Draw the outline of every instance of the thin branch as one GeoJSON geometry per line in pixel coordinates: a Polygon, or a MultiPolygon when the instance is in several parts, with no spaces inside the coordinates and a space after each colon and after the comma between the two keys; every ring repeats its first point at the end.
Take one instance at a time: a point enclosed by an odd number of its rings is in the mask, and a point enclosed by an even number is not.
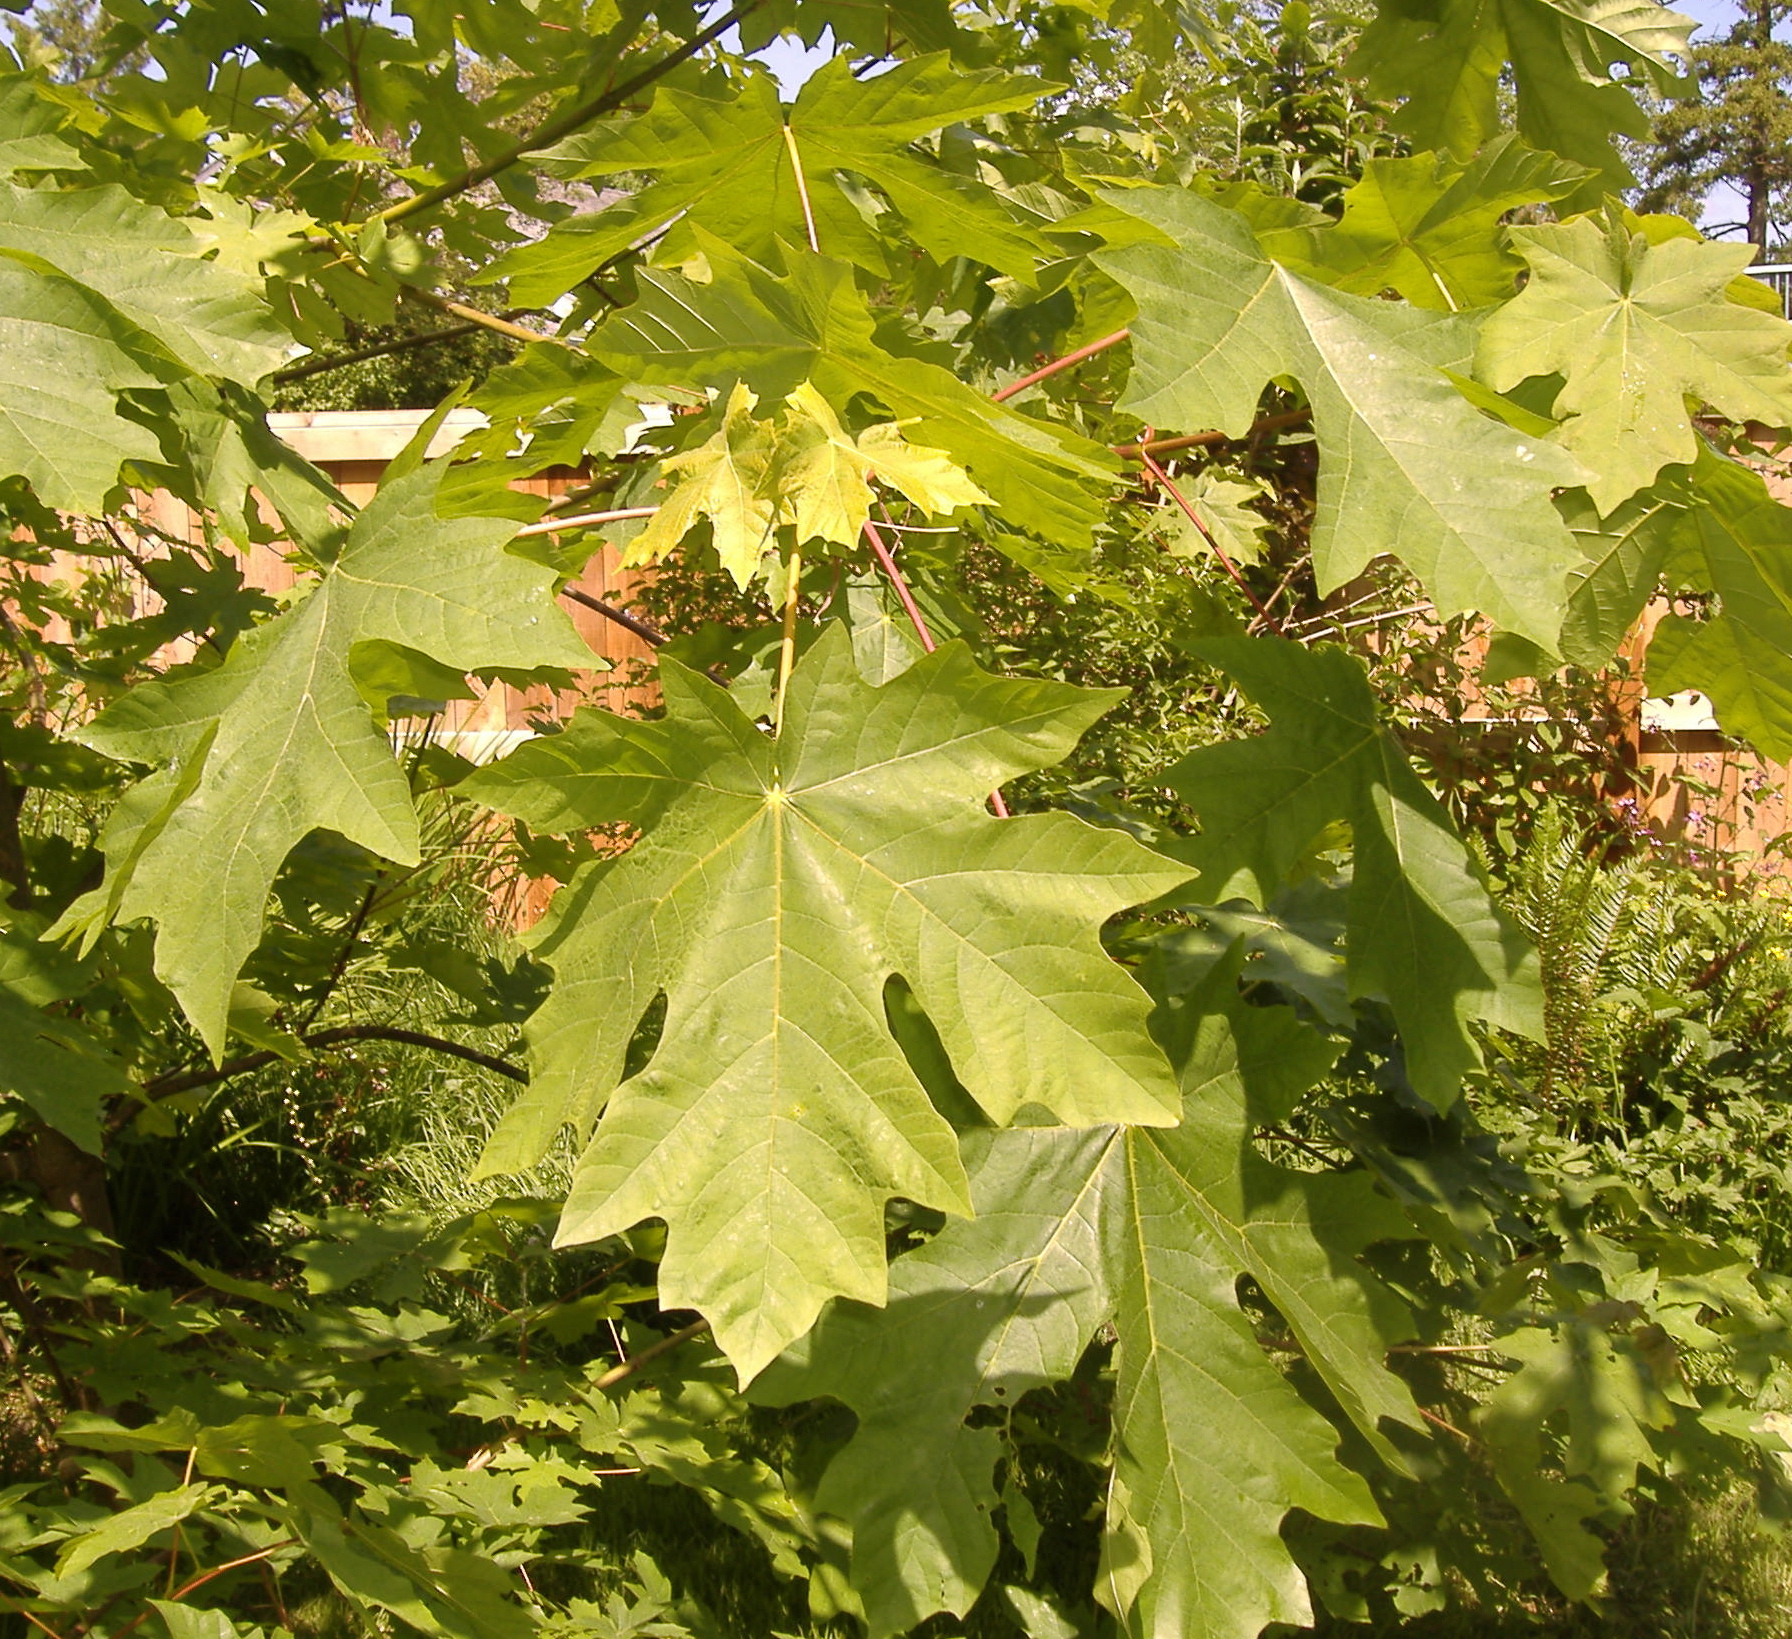
{"type": "Polygon", "coordinates": [[[52,1639],[64,1639],[62,1635],[55,1629],[49,1626],[32,1613],[27,1607],[0,1589],[0,1598],[17,1613],[35,1628],[52,1639]]]}
{"type": "MultiPolygon", "coordinates": [[[[933,654],[936,645],[913,595],[897,565],[892,551],[882,538],[876,526],[867,518],[864,527],[864,533],[882,567],[892,583],[925,651],[933,654]]],[[[989,802],[996,817],[1007,818],[1012,816],[998,788],[991,793],[989,802]]],[[[896,528],[885,510],[884,521],[889,528],[896,528]]]]}
{"type": "Polygon", "coordinates": [[[581,528],[652,517],[658,512],[659,507],[635,507],[588,513],[562,518],[545,519],[526,526],[517,532],[517,539],[541,536],[581,528]]]}
{"type": "Polygon", "coordinates": [[[1156,456],[1199,447],[1211,447],[1247,441],[1262,434],[1306,423],[1312,416],[1309,408],[1257,419],[1245,436],[1236,439],[1219,431],[1207,431],[1157,440],[1149,436],[1142,442],[1113,446],[1113,453],[1125,458],[1139,459],[1144,452],[1156,456]]]}
{"type": "MultiPolygon", "coordinates": [[[[285,1548],[298,1545],[300,1538],[285,1539],[259,1551],[233,1559],[191,1578],[174,1591],[167,1602],[175,1602],[230,1571],[251,1564],[268,1560],[274,1554],[285,1548]]],[[[118,1631],[113,1639],[124,1639],[154,1613],[153,1607],[147,1607],[118,1631]]]]}
{"type": "Polygon", "coordinates": [[[1475,1437],[1461,1430],[1443,1418],[1421,1406],[1417,1408],[1424,1419],[1454,1436],[1468,1445],[1475,1446],[1479,1444],[1475,1437]]]}
{"type": "Polygon", "coordinates": [[[593,1384],[594,1389],[601,1391],[612,1387],[640,1371],[649,1363],[708,1330],[711,1323],[706,1319],[700,1319],[635,1354],[627,1360],[598,1377],[593,1384]]]}
{"type": "Polygon", "coordinates": [[[878,560],[892,584],[926,653],[934,653],[936,644],[904,578],[899,571],[892,553],[871,521],[867,519],[864,525],[864,533],[878,560]]]}
{"type": "Polygon", "coordinates": [[[794,666],[802,566],[801,548],[793,548],[788,559],[788,578],[779,655],[778,671],[772,711],[772,727],[775,735],[781,730],[789,682],[794,666]]]}
{"type": "Polygon", "coordinates": [[[818,255],[820,250],[812,208],[794,130],[786,123],[783,127],[783,138],[792,167],[810,249],[818,255]]]}
{"type": "MultiPolygon", "coordinates": [[[[519,1082],[528,1082],[528,1072],[511,1062],[427,1033],[396,1027],[377,1025],[348,1025],[304,1034],[295,1038],[306,1047],[318,1050],[359,1041],[382,1041],[420,1047],[470,1062],[519,1082]]],[[[143,1084],[141,1092],[146,1101],[214,1084],[263,1067],[277,1060],[282,1055],[265,1049],[205,1069],[164,1074],[143,1084]]]]}
{"type": "Polygon", "coordinates": [[[633,633],[653,647],[659,647],[668,641],[667,635],[648,622],[586,592],[575,586],[569,585],[563,588],[560,595],[603,616],[633,633]]]}
{"type": "Polygon", "coordinates": [[[409,336],[316,360],[276,372],[270,379],[274,385],[285,385],[379,357],[458,339],[478,332],[481,327],[467,320],[438,330],[409,336]]]}
{"type": "Polygon", "coordinates": [[[345,933],[344,939],[331,970],[306,1014],[301,1029],[308,1029],[315,1023],[343,978],[361,933],[376,902],[385,870],[377,869],[345,933]]]}
{"type": "Polygon", "coordinates": [[[486,313],[478,309],[414,286],[401,286],[403,297],[524,344],[546,342],[567,346],[559,337],[526,328],[500,316],[486,313]]]}
{"type": "Polygon", "coordinates": [[[620,85],[546,120],[522,140],[492,158],[470,168],[457,176],[376,213],[375,219],[390,224],[402,221],[486,182],[530,154],[552,146],[570,133],[625,106],[631,99],[702,50],[755,10],[760,0],[745,0],[691,39],[620,85]]]}
{"type": "Polygon", "coordinates": [[[1281,633],[1280,625],[1250,587],[1191,504],[1149,452],[1149,435],[1141,444],[1139,458],[1147,470],[1171,497],[1198,531],[1225,571],[1240,589],[1264,623],[1272,630],[1281,633]]]}
{"type": "Polygon", "coordinates": [[[1128,339],[1131,331],[1124,328],[1064,355],[990,395],[993,401],[999,403],[1017,395],[1037,383],[1074,366],[1128,339]]]}

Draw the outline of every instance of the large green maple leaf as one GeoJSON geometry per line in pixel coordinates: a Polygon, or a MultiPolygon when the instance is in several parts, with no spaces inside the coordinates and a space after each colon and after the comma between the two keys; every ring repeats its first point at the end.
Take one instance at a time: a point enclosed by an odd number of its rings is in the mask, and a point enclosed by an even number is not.
{"type": "Polygon", "coordinates": [[[199,259],[204,245],[179,222],[113,186],[67,191],[31,189],[0,181],[0,474],[20,473],[46,504],[71,512],[99,513],[125,459],[154,464],[162,454],[152,432],[117,413],[117,394],[203,376],[252,381],[280,363],[288,336],[276,325],[255,281],[199,259]]]}
{"type": "Polygon", "coordinates": [[[845,57],[834,57],[809,78],[787,114],[771,75],[757,72],[728,100],[663,88],[650,111],[615,128],[579,134],[561,145],[551,158],[578,162],[574,176],[646,175],[652,182],[626,202],[557,224],[544,238],[501,257],[488,276],[508,278],[514,299],[532,304],[549,302],[662,225],[682,217],[757,260],[776,262],[780,243],[807,244],[811,219],[821,248],[884,275],[891,271],[882,241],[841,181],[862,176],[876,185],[895,208],[908,235],[942,263],[966,255],[1024,279],[1054,248],[1006,207],[995,190],[977,179],[942,168],[913,146],[919,138],[979,115],[1023,110],[1056,88],[1033,78],[989,70],[965,71],[940,52],[902,62],[884,74],[860,81],[845,57]]]}
{"type": "Polygon", "coordinates": [[[257,280],[201,257],[206,245],[181,222],[112,185],[58,192],[0,184],[0,256],[23,266],[53,271],[94,291],[185,370],[251,385],[283,362],[292,337],[276,321],[257,280]]]}
{"type": "Polygon", "coordinates": [[[1391,289],[1416,306],[1454,311],[1498,304],[1511,298],[1524,263],[1505,243],[1500,228],[1505,214],[1521,206],[1564,198],[1586,178],[1586,168],[1529,149],[1509,134],[1498,138],[1467,162],[1432,153],[1369,160],[1360,179],[1344,194],[1342,214],[1334,224],[1257,230],[1264,251],[1286,266],[1354,294],[1373,297],[1391,289]]]}
{"type": "Polygon", "coordinates": [[[1650,691],[1662,695],[1694,689],[1707,695],[1722,726],[1777,762],[1792,759],[1792,510],[1773,499],[1761,475],[1704,447],[1692,472],[1691,501],[1673,522],[1665,569],[1673,584],[1716,596],[1701,620],[1671,613],[1658,624],[1645,657],[1650,691]]]}
{"type": "Polygon", "coordinates": [[[1363,1174],[1287,1172],[1258,1156],[1250,1141],[1256,1124],[1281,1118],[1337,1051],[1285,1009],[1240,1005],[1236,956],[1218,964],[1164,1025],[1182,1066],[1182,1121],[1175,1130],[1030,1128],[974,1135],[967,1143],[976,1213],[894,1263],[887,1307],[837,1302],[812,1333],[754,1386],[753,1398],[775,1403],[832,1395],[858,1413],[858,1430],[824,1474],[815,1503],[853,1526],[852,1575],[875,1639],[907,1629],[936,1610],[967,1611],[996,1560],[994,1469],[1005,1448],[998,1427],[966,1423],[974,1407],[1013,1407],[1028,1390],[1068,1377],[1097,1329],[1112,1322],[1118,1339],[1114,1456],[1100,1591],[1131,1633],[1156,1639],[1248,1639],[1270,1621],[1310,1622],[1305,1586],[1278,1532],[1289,1509],[1352,1523],[1379,1519],[1365,1483],[1336,1459],[1339,1432],[1305,1402],[1262,1348],[1235,1289],[1249,1275],[1279,1312],[1298,1348],[1371,1443],[1390,1456],[1382,1421],[1418,1424],[1410,1393],[1379,1362],[1388,1344],[1411,1333],[1403,1308],[1357,1261],[1367,1245],[1412,1231],[1363,1174]]]}
{"type": "Polygon", "coordinates": [[[1568,571],[1580,555],[1549,501],[1550,485],[1576,481],[1577,471],[1550,443],[1519,435],[1476,412],[1438,366],[1465,363],[1473,347],[1468,329],[1448,317],[1345,295],[1294,274],[1262,254],[1244,218],[1181,189],[1150,187],[1108,194],[1110,203],[1161,230],[1172,243],[1141,243],[1096,255],[1095,261],[1130,291],[1139,309],[1131,328],[1135,364],[1120,407],[1161,429],[1248,431],[1267,383],[1291,376],[1310,400],[1321,454],[1317,512],[1311,551],[1322,591],[1352,580],[1379,551],[1394,554],[1419,576],[1441,612],[1477,611],[1551,649],[1560,624],[1568,571]]]}
{"type": "Polygon", "coordinates": [[[595,660],[551,598],[552,572],[502,551],[516,524],[487,518],[439,519],[434,509],[434,475],[419,472],[388,487],[357,517],[340,555],[309,594],[284,614],[240,639],[214,671],[142,684],[107,709],[77,736],[109,757],[161,766],[123,805],[106,841],[111,872],[101,903],[120,919],[157,922],[156,967],[214,1052],[222,1049],[232,983],[258,940],[269,887],[287,854],[309,832],[323,827],[402,864],[418,860],[419,838],[408,783],[350,670],[356,646],[376,640],[402,645],[454,669],[592,666],[595,660]]]}
{"type": "Polygon", "coordinates": [[[1501,103],[1508,66],[1515,89],[1518,133],[1533,147],[1592,167],[1596,173],[1576,200],[1587,205],[1635,182],[1611,140],[1613,133],[1645,139],[1651,128],[1630,87],[1614,79],[1611,66],[1618,63],[1660,93],[1676,86],[1675,58],[1684,60],[1693,20],[1651,0],[1379,0],[1376,19],[1365,32],[1351,64],[1379,94],[1404,101],[1394,120],[1421,148],[1447,150],[1465,158],[1505,127],[1501,103]]]}
{"type": "Polygon", "coordinates": [[[1676,234],[1658,242],[1616,209],[1566,223],[1509,230],[1532,271],[1523,292],[1488,318],[1482,330],[1477,372],[1501,392],[1532,377],[1563,376],[1553,412],[1566,421],[1558,437],[1594,474],[1586,487],[1603,513],[1649,483],[1665,465],[1692,463],[1698,443],[1685,400],[1689,397],[1735,418],[1783,426],[1792,421],[1791,327],[1774,315],[1727,299],[1725,289],[1751,263],[1753,248],[1676,234]]]}
{"type": "Polygon", "coordinates": [[[1006,523],[1085,550],[1103,515],[1102,492],[1119,468],[1112,453],[1067,428],[1047,425],[992,401],[936,362],[889,352],[874,333],[874,318],[846,262],[787,249],[788,273],[775,274],[698,230],[714,277],[707,284],[670,271],[646,270],[637,275],[639,299],[598,326],[587,348],[630,380],[729,390],[739,380],[753,389],[767,409],[808,381],[839,415],[860,395],[878,405],[912,442],[942,450],[995,500],[1006,523]]]}
{"type": "Polygon", "coordinates": [[[1308,650],[1278,638],[1204,640],[1197,649],[1270,714],[1273,727],[1260,737],[1199,748],[1163,776],[1202,819],[1190,856],[1203,872],[1194,890],[1209,904],[1243,895],[1263,905],[1331,825],[1348,823],[1354,851],[1346,937],[1346,973],[1351,996],[1385,1001],[1400,1030],[1408,1075],[1419,1093],[1441,1109],[1454,1101],[1462,1071],[1478,1062],[1469,1022],[1480,1017],[1532,1035],[1540,1029],[1535,954],[1497,913],[1443,809],[1420,781],[1381,719],[1365,670],[1357,659],[1330,645],[1308,650]]]}
{"type": "Polygon", "coordinates": [[[622,858],[592,867],[563,893],[540,953],[555,969],[556,989],[530,1026],[533,1085],[495,1135],[481,1168],[504,1173],[534,1160],[563,1121],[601,1121],[578,1165],[558,1236],[563,1244],[593,1240],[654,1216],[669,1222],[661,1302],[703,1311],[744,1379],[805,1331],[830,1295],[882,1302],[885,1282],[883,1201],[898,1194],[954,1212],[968,1209],[956,1138],[906,1062],[885,1020],[885,983],[900,974],[935,1024],[963,1084],[998,1122],[1033,1104],[1070,1123],[1172,1121],[1176,1098],[1170,1068],[1145,1032],[1146,996],[1103,952],[1096,932],[1105,918],[1181,883],[1187,874],[1123,836],[1059,815],[992,820],[984,802],[1002,781],[1061,759],[1115,695],[980,672],[962,645],[949,644],[878,689],[859,679],[845,628],[832,626],[794,670],[779,736],[761,731],[722,689],[669,659],[661,664],[667,718],[648,724],[594,712],[473,777],[463,791],[546,832],[626,820],[645,834],[622,858]],[[623,1081],[625,1055],[644,1013],[662,994],[666,1021],[647,1066],[623,1081]]]}

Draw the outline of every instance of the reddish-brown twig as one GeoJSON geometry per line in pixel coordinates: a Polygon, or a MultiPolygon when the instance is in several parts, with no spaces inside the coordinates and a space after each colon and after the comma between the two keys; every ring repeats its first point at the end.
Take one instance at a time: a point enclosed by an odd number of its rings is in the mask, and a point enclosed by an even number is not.
{"type": "Polygon", "coordinates": [[[1150,452],[1151,429],[1147,429],[1139,447],[1139,458],[1152,477],[1168,494],[1198,531],[1225,571],[1239,588],[1266,626],[1282,635],[1282,630],[1278,622],[1254,592],[1193,507],[1150,452]]]}
{"type": "Polygon", "coordinates": [[[1129,338],[1130,330],[1123,328],[1049,362],[1049,363],[992,394],[992,400],[999,403],[1017,395],[1029,387],[1104,351],[1129,338]]]}

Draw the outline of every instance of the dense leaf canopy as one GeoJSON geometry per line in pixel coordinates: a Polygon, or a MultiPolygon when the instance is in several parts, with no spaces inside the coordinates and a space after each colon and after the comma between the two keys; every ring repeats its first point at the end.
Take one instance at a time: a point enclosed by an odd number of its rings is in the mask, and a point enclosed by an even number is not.
{"type": "MultiPolygon", "coordinates": [[[[1514,1094],[1527,1053],[1567,1062],[1563,962],[1529,948],[1402,727],[1429,699],[1482,762],[1588,672],[1580,699],[1693,689],[1764,755],[1792,756],[1792,516],[1761,471],[1792,426],[1791,329],[1743,273],[1752,252],[1630,208],[1620,150],[1685,68],[1687,20],[1649,0],[1384,0],[1331,76],[1349,116],[1292,89],[1217,164],[1211,117],[1249,40],[1276,40],[1263,85],[1314,67],[1305,9],[1274,26],[1219,6],[762,0],[701,12],[655,0],[419,0],[362,14],[300,0],[105,0],[84,28],[21,25],[0,75],[0,500],[8,541],[0,649],[0,1168],[76,1216],[0,1194],[0,1294],[66,1405],[41,1417],[92,1485],[9,1489],[0,1591],[48,1632],[220,1639],[289,1617],[273,1578],[303,1559],[361,1621],[454,1638],[731,1631],[643,1554],[626,1580],[578,1530],[644,1473],[702,1511],[786,1601],[759,1629],[855,1621],[882,1639],[948,1613],[996,1631],[1216,1639],[1516,1584],[1487,1521],[1522,1521],[1529,1564],[1572,1600],[1600,1597],[1603,1537],[1651,1475],[1786,1459],[1767,1407],[1792,1327],[1782,1283],[1580,1151],[1572,1191],[1481,1126],[1491,1107],[1550,1115],[1555,1082],[1514,1094]],[[219,1269],[107,1216],[107,1171],[219,1120],[235,1149],[290,1153],[233,1103],[267,1071],[372,1124],[385,1082],[328,1080],[372,1041],[424,1054],[439,1194],[412,1213],[383,1209],[384,1162],[219,1269]],[[477,331],[509,361],[450,392],[381,473],[320,471],[268,419],[276,392],[477,331]],[[610,676],[566,613],[577,604],[658,654],[610,676]],[[828,49],[796,88],[755,55],[776,39],[828,49]],[[1047,1572],[1038,1504],[1049,1496],[1072,1552],[1047,1572]],[[1115,779],[1082,760],[1100,736],[1126,737],[1115,779]],[[417,907],[475,906],[451,937],[417,907]]],[[[1680,1016],[1639,979],[1654,1030],[1680,1016]]],[[[1708,990],[1758,939],[1708,963],[1708,990]]]]}

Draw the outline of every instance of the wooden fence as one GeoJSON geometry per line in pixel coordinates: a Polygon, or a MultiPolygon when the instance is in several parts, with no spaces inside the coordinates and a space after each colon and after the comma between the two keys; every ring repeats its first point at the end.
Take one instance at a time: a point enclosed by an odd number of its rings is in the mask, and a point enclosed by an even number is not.
{"type": "MultiPolygon", "coordinates": [[[[484,689],[474,680],[478,699],[449,702],[439,728],[462,751],[480,761],[501,753],[526,734],[531,717],[566,715],[583,700],[615,705],[642,692],[623,683],[630,663],[650,656],[651,648],[626,628],[571,600],[565,605],[582,637],[612,671],[595,667],[572,693],[539,688],[522,691],[500,683],[484,689]]],[[[271,416],[272,428],[301,455],[321,469],[349,500],[361,506],[371,499],[388,464],[408,443],[425,418],[422,411],[374,411],[370,412],[297,412],[271,416]]],[[[616,568],[616,550],[606,547],[593,556],[575,586],[596,599],[614,604],[629,597],[634,578],[616,568]]],[[[201,523],[184,503],[163,492],[142,499],[140,513],[162,533],[184,541],[202,539],[201,523]]],[[[255,547],[247,554],[243,571],[248,584],[276,595],[293,585],[294,573],[275,548],[255,547]]],[[[551,497],[568,492],[583,480],[576,470],[562,467],[518,483],[523,492],[551,497]]],[[[451,415],[431,447],[432,455],[448,448],[474,423],[468,412],[451,415]]]]}
{"type": "MultiPolygon", "coordinates": [[[[1727,742],[1701,697],[1646,700],[1640,683],[1630,686],[1619,711],[1622,758],[1632,773],[1628,790],[1612,796],[1632,805],[1632,817],[1657,837],[1712,858],[1741,852],[1754,858],[1752,885],[1792,888],[1792,867],[1775,843],[1792,828],[1786,795],[1787,771],[1727,742]]],[[[583,699],[617,706],[644,693],[621,682],[629,662],[647,657],[650,648],[636,636],[592,610],[573,604],[569,610],[585,641],[617,670],[592,672],[572,694],[492,686],[473,701],[451,702],[440,729],[476,761],[499,754],[528,733],[531,717],[565,715],[583,699]]],[[[423,420],[423,411],[286,413],[272,418],[275,430],[358,504],[370,499],[387,464],[407,444],[423,420]]],[[[617,569],[613,548],[594,555],[577,585],[593,597],[612,603],[628,598],[632,578],[617,569]]],[[[200,524],[182,503],[160,493],[143,502],[145,515],[162,531],[186,540],[199,538],[200,524]]],[[[244,567],[248,582],[273,593],[292,585],[293,573],[275,551],[257,547],[244,567]]],[[[566,468],[522,482],[520,489],[549,496],[565,493],[581,480],[578,472],[566,468]]],[[[458,411],[440,432],[433,454],[463,435],[470,418],[458,411]]],[[[1630,653],[1638,658],[1662,610],[1652,608],[1631,638],[1630,653]]],[[[1792,503],[1792,469],[1771,470],[1768,483],[1782,499],[1792,503]]],[[[1497,727],[1470,704],[1461,719],[1497,727]]]]}

